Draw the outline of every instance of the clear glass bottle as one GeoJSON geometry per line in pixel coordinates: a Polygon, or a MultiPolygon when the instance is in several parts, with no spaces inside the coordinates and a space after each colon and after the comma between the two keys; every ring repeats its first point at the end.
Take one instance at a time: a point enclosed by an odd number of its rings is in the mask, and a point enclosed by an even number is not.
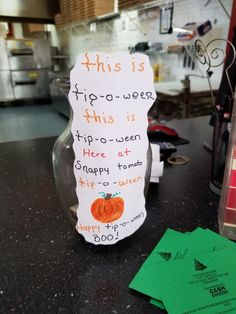
{"type": "MultiPolygon", "coordinates": [[[[76,181],[74,175],[73,166],[75,155],[74,157],[73,144],[73,137],[71,131],[71,125],[73,117],[73,112],[70,106],[70,118],[67,126],[63,133],[59,136],[54,145],[52,157],[54,174],[55,182],[57,190],[62,206],[68,217],[71,223],[75,226],[77,221],[76,211],[78,207],[78,201],[76,193],[76,181]]],[[[150,144],[147,153],[147,167],[145,177],[145,184],[144,193],[146,197],[148,191],[151,173],[152,156],[150,144]]],[[[69,78],[65,79],[57,79],[57,83],[60,89],[65,95],[67,98],[69,91],[70,86],[69,82],[69,78]]]]}
{"type": "MultiPolygon", "coordinates": [[[[68,124],[66,128],[63,133],[59,136],[54,145],[52,157],[54,174],[55,182],[58,194],[63,208],[72,224],[75,225],[77,220],[76,212],[78,204],[77,198],[75,190],[76,186],[76,183],[73,170],[74,157],[73,144],[73,137],[71,131],[71,125],[73,117],[73,112],[70,106],[70,116],[68,124]]],[[[65,79],[57,79],[57,83],[62,93],[67,97],[69,90],[70,85],[69,82],[69,78],[65,79]]]]}

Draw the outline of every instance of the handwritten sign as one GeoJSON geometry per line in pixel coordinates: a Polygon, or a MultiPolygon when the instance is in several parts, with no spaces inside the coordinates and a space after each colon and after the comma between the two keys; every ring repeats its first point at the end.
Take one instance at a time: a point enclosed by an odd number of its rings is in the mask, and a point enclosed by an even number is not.
{"type": "Polygon", "coordinates": [[[76,229],[89,242],[96,244],[112,244],[132,234],[142,225],[146,216],[144,192],[148,145],[147,130],[148,123],[147,112],[157,97],[153,85],[153,73],[147,56],[140,54],[116,53],[112,54],[96,53],[85,53],[78,56],[76,64],[71,73],[69,98],[73,111],[72,132],[74,140],[73,148],[75,153],[74,170],[77,185],[76,190],[78,201],[77,215],[78,219],[76,229]]]}

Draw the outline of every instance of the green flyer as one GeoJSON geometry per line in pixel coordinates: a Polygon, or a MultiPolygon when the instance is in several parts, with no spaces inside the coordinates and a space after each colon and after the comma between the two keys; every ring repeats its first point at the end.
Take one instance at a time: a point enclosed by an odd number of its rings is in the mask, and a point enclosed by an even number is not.
{"type": "MultiPolygon", "coordinates": [[[[130,284],[129,287],[135,290],[152,297],[151,303],[161,308],[165,308],[162,303],[160,286],[162,281],[158,279],[160,272],[160,264],[167,264],[170,262],[177,261],[192,256],[198,256],[201,254],[229,247],[236,248],[235,243],[224,238],[208,229],[197,228],[192,233],[182,233],[169,229],[167,229],[165,233],[157,245],[146,260],[130,284]],[[155,284],[152,279],[155,275],[156,280],[155,284]]],[[[169,277],[168,272],[165,277],[169,277]]]]}
{"type": "Polygon", "coordinates": [[[236,269],[235,265],[236,255],[236,249],[228,248],[204,254],[194,258],[190,257],[180,260],[167,263],[163,263],[159,265],[158,278],[153,277],[153,283],[159,282],[156,296],[154,292],[153,298],[160,296],[169,314],[190,314],[194,313],[213,314],[236,313],[236,269]]]}

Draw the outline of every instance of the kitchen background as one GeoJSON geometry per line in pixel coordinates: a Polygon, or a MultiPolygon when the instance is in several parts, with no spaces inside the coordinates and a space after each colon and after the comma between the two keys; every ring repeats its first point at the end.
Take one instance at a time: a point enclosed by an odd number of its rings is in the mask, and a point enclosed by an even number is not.
{"type": "MultiPolygon", "coordinates": [[[[61,113],[68,118],[69,110],[66,98],[58,87],[56,79],[64,80],[75,63],[76,57],[80,52],[91,51],[132,51],[139,50],[149,55],[154,72],[156,90],[159,95],[158,103],[152,113],[162,119],[184,118],[188,116],[203,115],[211,113],[213,106],[210,89],[207,79],[203,78],[206,74],[204,66],[200,66],[195,57],[193,46],[195,40],[200,38],[205,44],[216,38],[227,39],[229,30],[231,11],[234,0],[211,1],[203,0],[178,0],[172,1],[122,0],[90,1],[80,0],[41,1],[37,4],[25,1],[25,6],[18,0],[7,1],[0,0],[0,47],[1,51],[0,74],[0,141],[14,140],[55,135],[60,134],[67,124],[67,120],[57,113],[61,113]],[[197,23],[191,27],[209,22],[212,28],[203,36],[179,41],[178,36],[182,33],[177,29],[185,28],[187,23],[197,23]],[[170,34],[160,34],[160,23],[168,23],[167,15],[162,14],[171,7],[173,2],[173,14],[172,27],[174,31],[170,34]],[[184,107],[185,96],[184,92],[186,75],[190,77],[190,88],[194,98],[190,97],[187,101],[192,106],[187,113],[184,107]]],[[[214,94],[216,93],[222,76],[222,66],[214,68],[211,80],[214,94]]],[[[221,41],[217,46],[225,49],[225,42],[221,41]]]]}
{"type": "MultiPolygon", "coordinates": [[[[189,43],[180,43],[177,38],[177,31],[170,34],[159,34],[160,16],[160,12],[159,8],[155,7],[146,10],[141,8],[134,10],[124,10],[121,14],[119,18],[108,21],[97,23],[96,30],[90,30],[89,25],[80,24],[76,30],[70,26],[58,28],[57,36],[52,37],[55,44],[58,44],[69,57],[69,65],[71,66],[75,63],[77,52],[102,50],[107,51],[115,51],[120,50],[127,51],[128,47],[133,47],[140,42],[155,42],[162,43],[164,49],[171,45],[189,45],[189,43]]],[[[199,23],[203,23],[210,19],[212,26],[212,30],[202,37],[202,41],[206,43],[215,38],[227,38],[229,23],[230,20],[217,0],[211,1],[207,6],[207,0],[201,0],[197,1],[191,0],[179,0],[174,2],[173,27],[182,27],[187,23],[195,22],[199,23]]],[[[182,79],[185,73],[189,73],[190,69],[184,69],[181,62],[182,57],[177,54],[171,54],[160,52],[150,56],[153,62],[161,62],[168,70],[168,76],[162,79],[168,80],[175,78],[182,79]]],[[[223,3],[228,13],[231,14],[232,0],[224,0],[223,3]]],[[[163,5],[168,5],[171,1],[158,1],[163,5]]],[[[221,69],[217,69],[218,73],[221,73],[221,69]]],[[[199,71],[196,67],[195,71],[199,71]]]]}

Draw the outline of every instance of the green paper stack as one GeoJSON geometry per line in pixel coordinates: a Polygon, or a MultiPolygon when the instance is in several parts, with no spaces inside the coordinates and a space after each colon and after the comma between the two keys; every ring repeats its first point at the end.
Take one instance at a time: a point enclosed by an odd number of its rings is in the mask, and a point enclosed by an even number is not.
{"type": "Polygon", "coordinates": [[[128,287],[151,297],[151,303],[156,306],[166,310],[169,314],[183,314],[200,313],[205,314],[236,313],[236,244],[233,242],[208,229],[197,228],[193,232],[183,233],[178,232],[168,228],[160,241],[146,260],[128,287]]]}

